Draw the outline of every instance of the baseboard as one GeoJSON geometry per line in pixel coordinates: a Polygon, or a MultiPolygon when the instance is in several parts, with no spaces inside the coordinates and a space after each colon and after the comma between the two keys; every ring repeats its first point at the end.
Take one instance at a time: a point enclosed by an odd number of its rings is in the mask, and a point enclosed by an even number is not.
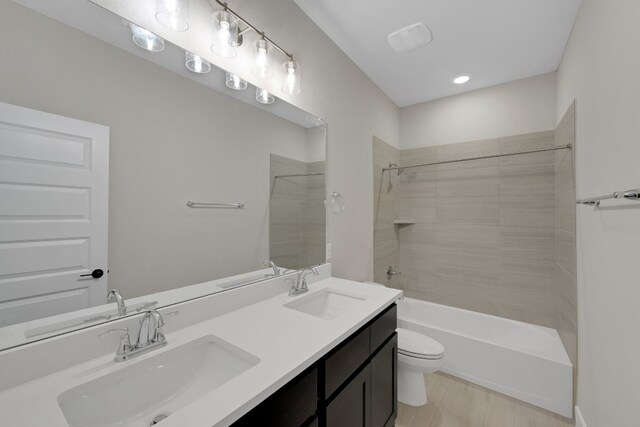
{"type": "Polygon", "coordinates": [[[575,409],[575,411],[576,427],[587,427],[583,417],[580,410],[578,406],[576,404],[575,409]]]}

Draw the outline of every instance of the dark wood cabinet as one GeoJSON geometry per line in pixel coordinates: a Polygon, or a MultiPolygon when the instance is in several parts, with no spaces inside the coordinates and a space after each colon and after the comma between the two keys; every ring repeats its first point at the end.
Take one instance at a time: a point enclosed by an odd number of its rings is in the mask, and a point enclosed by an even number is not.
{"type": "Polygon", "coordinates": [[[329,404],[326,409],[326,425],[333,427],[371,427],[370,394],[371,396],[371,375],[370,366],[368,363],[356,377],[351,380],[346,386],[329,404]]]}
{"type": "Polygon", "coordinates": [[[394,334],[392,338],[383,346],[371,360],[370,364],[371,366],[371,424],[375,427],[390,427],[394,425],[397,414],[397,334],[394,334]]]}
{"type": "Polygon", "coordinates": [[[264,426],[293,427],[393,427],[397,414],[397,336],[396,332],[397,310],[393,304],[329,352],[311,367],[284,386],[235,423],[232,427],[264,426]]]}
{"type": "Polygon", "coordinates": [[[268,398],[235,423],[234,427],[253,427],[257,426],[268,427],[298,427],[309,424],[311,418],[316,415],[317,405],[317,369],[313,367],[297,377],[268,398]]]}

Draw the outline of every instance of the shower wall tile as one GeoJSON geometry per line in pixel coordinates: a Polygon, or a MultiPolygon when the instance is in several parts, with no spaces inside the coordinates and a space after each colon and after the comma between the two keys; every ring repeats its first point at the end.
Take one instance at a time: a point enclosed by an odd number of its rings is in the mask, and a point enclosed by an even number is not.
{"type": "Polygon", "coordinates": [[[476,225],[500,225],[500,198],[495,197],[451,198],[438,198],[437,203],[437,220],[438,224],[476,225]]]}
{"type": "MultiPolygon", "coordinates": [[[[576,207],[574,150],[563,150],[555,152],[555,201],[556,209],[555,232],[555,284],[560,296],[557,307],[558,313],[558,331],[561,338],[574,367],[574,391],[576,390],[575,379],[578,359],[577,350],[577,301],[576,234],[576,207]]],[[[555,133],[555,144],[560,145],[572,144],[575,148],[575,101],[570,107],[561,121],[555,133]]]]}
{"type": "Polygon", "coordinates": [[[503,164],[500,168],[500,194],[503,196],[522,196],[526,197],[534,195],[553,195],[555,190],[554,162],[552,157],[550,161],[540,163],[526,164],[522,163],[518,164],[503,164]]]}
{"type": "Polygon", "coordinates": [[[382,172],[382,168],[388,167],[390,163],[400,164],[400,151],[374,136],[372,144],[374,203],[373,207],[374,223],[374,281],[386,285],[398,287],[400,283],[401,277],[393,278],[393,281],[389,280],[386,273],[388,266],[393,266],[395,270],[399,270],[399,251],[397,231],[392,221],[398,218],[398,199],[400,188],[400,178],[395,171],[382,172]]]}
{"type": "MultiPolygon", "coordinates": [[[[434,147],[428,147],[424,148],[410,149],[405,150],[401,150],[399,154],[400,155],[399,159],[401,165],[411,165],[435,162],[438,160],[437,153],[437,149],[434,147]]],[[[424,168],[419,168],[414,170],[420,171],[424,171],[426,167],[424,168]]]]}
{"type": "MultiPolygon", "coordinates": [[[[554,286],[556,201],[555,194],[555,153],[544,152],[525,156],[486,159],[406,170],[400,177],[397,213],[403,218],[416,220],[418,224],[401,227],[398,231],[399,265],[402,272],[401,286],[407,295],[462,308],[553,327],[558,323],[557,303],[558,293],[554,286]]],[[[554,142],[554,131],[419,149],[400,150],[400,165],[449,160],[467,157],[550,147],[554,142]]]]}
{"type": "Polygon", "coordinates": [[[436,240],[437,246],[443,251],[466,252],[489,256],[498,256],[500,247],[500,230],[499,226],[457,225],[439,224],[435,227],[436,240]]]}
{"type": "Polygon", "coordinates": [[[386,282],[387,265],[398,265],[402,275],[390,283],[402,288],[407,296],[532,323],[557,328],[573,360],[575,355],[575,222],[575,195],[571,153],[565,150],[430,166],[405,170],[400,176],[394,173],[387,177],[375,173],[390,162],[407,165],[551,147],[575,137],[571,130],[562,127],[571,127],[573,112],[570,111],[558,130],[463,143],[399,151],[381,142],[374,142],[374,181],[376,220],[374,252],[376,280],[386,282]],[[398,227],[388,225],[394,218],[413,219],[417,224],[398,227]]]}
{"type": "Polygon", "coordinates": [[[415,220],[419,223],[429,224],[436,222],[437,200],[435,197],[416,198],[410,197],[405,197],[404,193],[402,190],[397,204],[398,218],[415,220]]]}
{"type": "Polygon", "coordinates": [[[553,229],[555,225],[555,198],[552,192],[551,194],[530,196],[505,196],[500,198],[500,225],[508,227],[541,227],[553,229]]]}
{"type": "MultiPolygon", "coordinates": [[[[555,135],[555,131],[545,131],[534,133],[503,137],[499,138],[499,147],[501,153],[507,153],[553,147],[555,135]]],[[[519,158],[513,157],[506,157],[503,159],[512,159],[512,161],[533,161],[539,153],[537,154],[529,154],[524,157],[519,158]]]]}
{"type": "Polygon", "coordinates": [[[325,210],[324,205],[325,191],[324,176],[283,178],[275,179],[275,175],[316,173],[325,171],[325,162],[319,162],[307,163],[272,154],[270,158],[271,187],[270,194],[269,223],[270,258],[278,265],[287,268],[297,269],[311,265],[316,265],[325,261],[325,210]]]}
{"type": "Polygon", "coordinates": [[[524,250],[545,252],[553,256],[555,241],[555,234],[554,230],[547,227],[513,227],[503,226],[499,228],[500,232],[500,249],[507,251],[520,251],[524,250]]]}
{"type": "Polygon", "coordinates": [[[437,173],[437,197],[441,198],[460,197],[484,197],[499,196],[500,192],[500,175],[498,166],[493,167],[456,170],[439,170],[437,173]]]}

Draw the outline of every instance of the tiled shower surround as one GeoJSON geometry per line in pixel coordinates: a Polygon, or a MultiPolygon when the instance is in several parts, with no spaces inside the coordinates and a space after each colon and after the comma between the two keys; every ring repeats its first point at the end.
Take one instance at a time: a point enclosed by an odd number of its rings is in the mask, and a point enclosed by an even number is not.
{"type": "Polygon", "coordinates": [[[270,164],[271,183],[269,199],[269,249],[270,259],[275,262],[278,266],[290,269],[298,269],[323,263],[325,259],[325,209],[324,205],[325,191],[325,175],[288,177],[275,179],[275,175],[323,173],[325,169],[325,161],[307,163],[273,154],[270,155],[270,164]]]}
{"type": "Polygon", "coordinates": [[[375,138],[373,144],[374,180],[374,281],[403,289],[407,296],[558,329],[575,365],[576,296],[575,267],[575,191],[573,181],[573,153],[567,150],[488,159],[410,169],[399,175],[394,171],[382,173],[382,168],[392,163],[407,165],[483,155],[529,150],[574,142],[573,106],[557,130],[477,141],[404,150],[399,150],[375,138]],[[390,264],[402,274],[388,281],[386,270],[390,264]],[[408,225],[393,225],[394,220],[416,221],[408,225]]]}

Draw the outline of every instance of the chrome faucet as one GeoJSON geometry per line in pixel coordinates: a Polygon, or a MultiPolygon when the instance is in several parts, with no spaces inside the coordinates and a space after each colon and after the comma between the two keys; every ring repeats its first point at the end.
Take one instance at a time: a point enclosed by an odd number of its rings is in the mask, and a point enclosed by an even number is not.
{"type": "Polygon", "coordinates": [[[266,260],[263,264],[266,268],[266,266],[270,266],[273,270],[275,278],[276,277],[281,275],[281,273],[279,269],[275,263],[271,260],[266,260]]]}
{"type": "Polygon", "coordinates": [[[116,302],[119,316],[123,316],[127,314],[127,308],[125,304],[125,301],[120,294],[116,289],[113,289],[108,292],[107,297],[107,302],[110,303],[116,302]]]}
{"type": "MultiPolygon", "coordinates": [[[[164,346],[167,342],[162,330],[164,323],[163,318],[159,312],[155,310],[151,310],[144,313],[140,322],[140,326],[137,339],[135,345],[132,346],[128,332],[128,328],[110,330],[100,335],[101,338],[115,333],[121,333],[119,345],[114,360],[117,362],[121,362],[151,350],[164,346]]],[[[174,315],[179,312],[174,312],[167,315],[174,315]]]]}
{"type": "Polygon", "coordinates": [[[166,342],[165,338],[161,330],[164,325],[164,321],[158,310],[151,310],[145,312],[140,322],[140,326],[137,340],[135,346],[136,349],[140,349],[162,342],[166,342]]]}
{"type": "Polygon", "coordinates": [[[302,270],[298,274],[297,279],[292,285],[289,292],[289,296],[296,296],[306,292],[308,292],[308,288],[306,278],[310,273],[316,276],[319,274],[315,267],[309,267],[302,270]]]}

